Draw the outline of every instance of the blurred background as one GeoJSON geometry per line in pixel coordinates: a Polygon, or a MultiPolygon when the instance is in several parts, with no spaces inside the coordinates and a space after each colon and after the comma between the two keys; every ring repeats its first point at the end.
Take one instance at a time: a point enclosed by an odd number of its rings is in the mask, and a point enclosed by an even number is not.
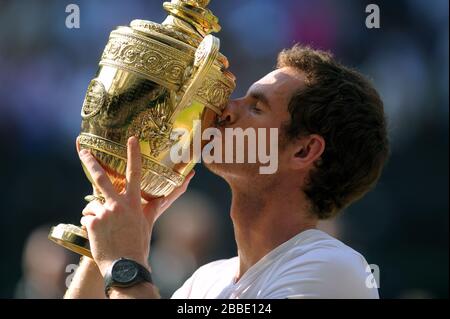
{"type": "MultiPolygon", "coordinates": [[[[347,210],[339,218],[320,225],[323,229],[362,253],[371,264],[377,264],[380,269],[380,294],[382,298],[448,298],[449,269],[448,236],[449,230],[448,215],[449,43],[448,0],[363,1],[353,0],[246,0],[213,0],[209,6],[221,21],[221,51],[229,58],[232,72],[238,77],[234,98],[243,95],[251,84],[274,68],[278,51],[297,42],[332,51],[340,61],[360,70],[372,79],[383,97],[389,120],[392,155],[377,188],[347,210]],[[367,29],[365,8],[370,2],[380,6],[381,24],[380,29],[367,29]]],[[[79,257],[46,240],[49,227],[63,221],[78,224],[84,204],[83,197],[91,192],[91,187],[83,173],[75,149],[75,140],[80,128],[80,110],[88,83],[95,74],[101,53],[113,28],[139,18],[162,22],[166,15],[160,0],[106,1],[16,1],[0,0],[0,214],[0,298],[61,298],[64,292],[66,281],[70,280],[79,257]],[[65,8],[72,2],[80,7],[80,29],[67,29],[65,8]]],[[[200,265],[216,259],[236,256],[236,250],[229,214],[230,192],[223,181],[199,165],[189,191],[159,220],[154,235],[151,260],[155,279],[164,297],[169,297],[200,265]]]]}

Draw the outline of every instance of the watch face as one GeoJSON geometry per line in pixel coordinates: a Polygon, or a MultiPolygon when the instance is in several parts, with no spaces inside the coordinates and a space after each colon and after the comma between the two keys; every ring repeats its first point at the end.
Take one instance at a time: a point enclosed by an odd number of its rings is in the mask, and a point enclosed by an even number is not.
{"type": "Polygon", "coordinates": [[[128,283],[133,281],[137,275],[138,274],[138,270],[136,266],[131,262],[127,260],[118,260],[114,265],[112,269],[112,277],[116,282],[123,283],[128,283]]]}

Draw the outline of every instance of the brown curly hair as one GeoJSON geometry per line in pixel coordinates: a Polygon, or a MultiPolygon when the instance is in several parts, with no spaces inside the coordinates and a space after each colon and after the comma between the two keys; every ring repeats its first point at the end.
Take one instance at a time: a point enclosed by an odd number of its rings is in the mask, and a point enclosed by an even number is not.
{"type": "Polygon", "coordinates": [[[281,51],[278,57],[277,68],[293,67],[301,71],[306,77],[305,83],[306,87],[295,93],[291,98],[288,108],[291,118],[284,131],[289,140],[310,134],[318,134],[325,139],[325,149],[320,159],[315,162],[315,167],[310,173],[303,191],[312,204],[313,213],[320,219],[330,218],[373,188],[380,176],[384,165],[389,155],[389,149],[387,133],[387,125],[381,98],[370,82],[359,73],[336,62],[330,53],[295,44],[292,48],[281,51]]]}

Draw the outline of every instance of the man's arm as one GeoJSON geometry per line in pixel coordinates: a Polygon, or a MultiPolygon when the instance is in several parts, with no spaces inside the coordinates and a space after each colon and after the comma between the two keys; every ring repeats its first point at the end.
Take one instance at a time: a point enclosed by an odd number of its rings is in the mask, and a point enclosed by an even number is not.
{"type": "Polygon", "coordinates": [[[110,298],[113,299],[159,299],[160,297],[157,287],[149,283],[140,283],[140,284],[127,288],[120,288],[114,287],[110,289],[110,298]]]}
{"type": "Polygon", "coordinates": [[[104,291],[104,281],[99,269],[93,259],[86,257],[82,257],[78,268],[76,271],[69,287],[65,294],[64,298],[69,299],[77,298],[84,299],[99,299],[106,298],[104,291]]]}
{"type": "MultiPolygon", "coordinates": [[[[105,299],[104,280],[97,265],[91,258],[83,257],[80,262],[80,264],[64,297],[67,299],[105,299]]],[[[141,283],[135,286],[127,288],[120,288],[112,287],[110,290],[110,298],[145,298],[156,299],[160,297],[157,287],[149,283],[141,283]]]]}
{"type": "MultiPolygon", "coordinates": [[[[193,171],[188,175],[183,184],[166,197],[152,199],[143,205],[141,199],[141,157],[138,139],[132,136],[128,141],[127,149],[126,188],[124,192],[118,193],[112,184],[103,168],[88,151],[84,150],[79,152],[81,160],[93,179],[95,185],[105,199],[103,203],[99,201],[92,201],[84,208],[81,224],[87,228],[93,260],[83,259],[65,296],[67,298],[105,298],[104,285],[104,277],[110,267],[115,260],[124,257],[130,258],[142,265],[147,266],[150,244],[151,233],[156,220],[179,196],[185,192],[190,181],[194,175],[193,171]]],[[[159,298],[159,293],[154,285],[147,283],[140,283],[128,288],[111,288],[109,292],[109,298],[159,298]]]]}

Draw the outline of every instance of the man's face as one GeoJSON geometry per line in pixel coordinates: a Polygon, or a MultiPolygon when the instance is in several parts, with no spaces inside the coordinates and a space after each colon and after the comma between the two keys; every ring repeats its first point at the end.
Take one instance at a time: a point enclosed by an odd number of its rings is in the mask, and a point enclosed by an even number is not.
{"type": "MultiPolygon", "coordinates": [[[[286,156],[283,156],[283,126],[290,121],[290,115],[288,109],[289,102],[293,94],[304,86],[304,75],[299,71],[289,67],[274,70],[253,84],[244,97],[229,102],[221,117],[221,122],[218,126],[222,134],[222,157],[225,158],[225,143],[231,143],[232,141],[225,139],[225,129],[230,128],[234,129],[239,128],[243,129],[252,128],[258,133],[258,128],[264,128],[266,137],[266,153],[269,153],[270,143],[270,128],[278,128],[278,140],[279,150],[275,150],[278,154],[278,172],[283,169],[283,161],[287,160],[286,156]]],[[[259,173],[259,167],[267,165],[259,163],[256,155],[256,163],[248,163],[247,151],[249,146],[248,139],[244,145],[245,158],[245,162],[241,164],[233,160],[233,163],[210,163],[206,165],[210,170],[226,179],[228,177],[252,176],[259,173]]],[[[241,152],[244,150],[237,148],[234,144],[234,160],[237,152],[241,152]]],[[[261,137],[256,134],[257,138],[257,145],[261,137]]],[[[257,150],[257,147],[252,147],[257,150]]]]}

